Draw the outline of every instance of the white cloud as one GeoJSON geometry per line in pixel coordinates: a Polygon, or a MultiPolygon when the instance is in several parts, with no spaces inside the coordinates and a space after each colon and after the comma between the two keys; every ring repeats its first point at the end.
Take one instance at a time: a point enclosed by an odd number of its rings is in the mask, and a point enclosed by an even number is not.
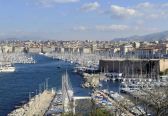
{"type": "Polygon", "coordinates": [[[136,25],[144,25],[145,21],[144,23],[144,20],[137,20],[135,21],[136,25]]]}
{"type": "Polygon", "coordinates": [[[168,7],[168,3],[165,3],[161,5],[163,8],[167,8],[168,7]]]}
{"type": "Polygon", "coordinates": [[[56,4],[61,4],[70,3],[74,3],[80,1],[78,0],[38,0],[38,2],[44,6],[48,7],[52,6],[56,4]]]}
{"type": "Polygon", "coordinates": [[[137,12],[136,10],[132,8],[128,8],[115,5],[111,5],[110,10],[111,13],[113,17],[124,17],[135,16],[137,12]]]}
{"type": "Polygon", "coordinates": [[[108,37],[115,37],[113,38],[120,37],[125,37],[135,35],[141,35],[157,32],[161,31],[160,30],[159,28],[144,26],[146,25],[135,25],[119,24],[97,24],[99,25],[91,26],[78,26],[73,28],[73,31],[76,33],[77,30],[79,33],[76,34],[81,34],[80,33],[80,32],[85,33],[88,33],[83,35],[84,36],[90,34],[92,34],[92,32],[97,33],[96,35],[99,35],[95,38],[97,39],[102,36],[111,35],[106,37],[110,38],[108,37]]]}
{"type": "Polygon", "coordinates": [[[152,14],[148,15],[148,18],[152,19],[156,19],[160,17],[160,15],[156,14],[152,14]]]}
{"type": "Polygon", "coordinates": [[[123,31],[129,28],[127,25],[97,25],[96,28],[98,31],[123,31]]]}
{"type": "Polygon", "coordinates": [[[98,9],[100,6],[101,5],[97,2],[92,2],[94,3],[88,3],[83,5],[81,8],[82,11],[92,11],[98,9]]]}
{"type": "Polygon", "coordinates": [[[150,27],[140,26],[142,27],[138,26],[134,26],[133,28],[132,26],[132,32],[136,31],[134,32],[138,31],[137,32],[147,33],[151,33],[158,32],[160,30],[158,28],[154,27],[150,27]]]}
{"type": "Polygon", "coordinates": [[[138,3],[137,8],[143,8],[141,9],[146,8],[153,8],[154,6],[155,5],[148,2],[144,2],[139,4],[138,3]]]}
{"type": "Polygon", "coordinates": [[[168,3],[156,4],[148,2],[144,2],[140,3],[131,7],[124,7],[116,5],[111,5],[109,10],[106,12],[104,13],[106,13],[112,17],[113,18],[122,19],[135,20],[139,20],[139,19],[143,20],[147,20],[162,19],[166,19],[168,16],[168,3]]]}
{"type": "Polygon", "coordinates": [[[85,31],[89,29],[88,27],[83,26],[79,26],[77,27],[73,27],[73,30],[76,31],[85,31]]]}
{"type": "Polygon", "coordinates": [[[157,19],[163,19],[168,17],[167,10],[168,6],[167,8],[168,4],[164,3],[160,4],[156,4],[147,2],[142,2],[144,3],[139,3],[139,4],[135,6],[135,8],[139,13],[140,11],[142,15],[143,14],[141,18],[150,20],[157,19]]]}
{"type": "Polygon", "coordinates": [[[126,25],[113,24],[111,25],[98,25],[90,27],[86,26],[81,26],[73,27],[73,30],[76,31],[123,31],[128,29],[130,28],[126,25]]]}
{"type": "Polygon", "coordinates": [[[7,33],[1,32],[0,33],[0,37],[5,35],[7,33]]]}

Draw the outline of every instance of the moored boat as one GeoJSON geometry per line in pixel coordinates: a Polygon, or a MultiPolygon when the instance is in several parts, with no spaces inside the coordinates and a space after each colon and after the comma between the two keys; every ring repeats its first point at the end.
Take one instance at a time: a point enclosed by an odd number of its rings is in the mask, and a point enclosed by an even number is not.
{"type": "Polygon", "coordinates": [[[14,72],[15,71],[15,67],[11,64],[1,64],[0,68],[0,72],[14,72]]]}

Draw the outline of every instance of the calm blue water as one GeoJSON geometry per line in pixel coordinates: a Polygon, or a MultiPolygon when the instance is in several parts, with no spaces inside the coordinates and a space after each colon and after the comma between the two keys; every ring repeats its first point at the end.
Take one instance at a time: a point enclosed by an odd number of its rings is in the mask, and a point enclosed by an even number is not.
{"type": "MultiPolygon", "coordinates": [[[[23,100],[24,102],[28,101],[29,96],[29,92],[35,92],[39,88],[39,84],[44,83],[47,78],[49,78],[48,82],[49,84],[49,88],[55,87],[56,89],[60,89],[61,87],[61,77],[63,73],[67,70],[67,71],[69,75],[72,86],[76,95],[80,96],[81,95],[88,95],[91,90],[87,89],[81,88],[80,84],[83,82],[82,78],[78,75],[72,72],[74,66],[71,64],[61,61],[51,59],[44,56],[34,55],[33,57],[37,60],[37,64],[15,64],[16,68],[16,72],[12,73],[0,73],[0,116],[5,116],[14,109],[16,108],[14,107],[22,104],[23,100]],[[57,66],[58,66],[62,67],[58,69],[57,66]]],[[[111,84],[107,87],[116,89],[118,85],[112,84],[111,84]]]]}

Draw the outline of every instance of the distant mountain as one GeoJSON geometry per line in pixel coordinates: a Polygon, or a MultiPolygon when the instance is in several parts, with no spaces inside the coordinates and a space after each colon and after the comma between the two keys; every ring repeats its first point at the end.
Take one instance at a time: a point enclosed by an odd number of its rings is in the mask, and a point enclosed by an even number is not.
{"type": "Polygon", "coordinates": [[[134,36],[123,38],[116,38],[112,40],[114,41],[153,41],[160,40],[164,40],[168,39],[168,31],[164,31],[164,32],[153,33],[151,34],[140,36],[134,36]]]}

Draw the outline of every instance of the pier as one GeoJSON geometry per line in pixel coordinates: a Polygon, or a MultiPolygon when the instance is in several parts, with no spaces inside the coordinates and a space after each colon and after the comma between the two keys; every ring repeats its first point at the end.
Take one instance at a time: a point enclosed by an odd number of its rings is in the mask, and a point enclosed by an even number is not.
{"type": "Polygon", "coordinates": [[[44,92],[38,95],[37,95],[31,99],[28,103],[22,106],[20,106],[22,107],[13,111],[9,114],[7,115],[10,116],[32,116],[34,115],[39,116],[43,116],[50,105],[51,101],[52,101],[54,96],[55,96],[55,92],[51,91],[49,91],[45,90],[44,92]]]}
{"type": "MultiPolygon", "coordinates": [[[[89,96],[74,96],[74,92],[69,79],[67,72],[62,76],[62,89],[57,91],[55,96],[52,101],[48,110],[46,111],[45,116],[55,115],[59,115],[68,113],[72,113],[75,114],[79,112],[80,112],[80,114],[82,110],[87,111],[88,111],[89,105],[87,103],[91,104],[91,99],[93,99],[89,96]],[[82,103],[81,105],[81,101],[85,101],[87,102],[82,102],[82,103]],[[86,107],[83,107],[84,106],[86,107]]],[[[86,113],[87,112],[83,112],[81,113],[86,113]]]]}

